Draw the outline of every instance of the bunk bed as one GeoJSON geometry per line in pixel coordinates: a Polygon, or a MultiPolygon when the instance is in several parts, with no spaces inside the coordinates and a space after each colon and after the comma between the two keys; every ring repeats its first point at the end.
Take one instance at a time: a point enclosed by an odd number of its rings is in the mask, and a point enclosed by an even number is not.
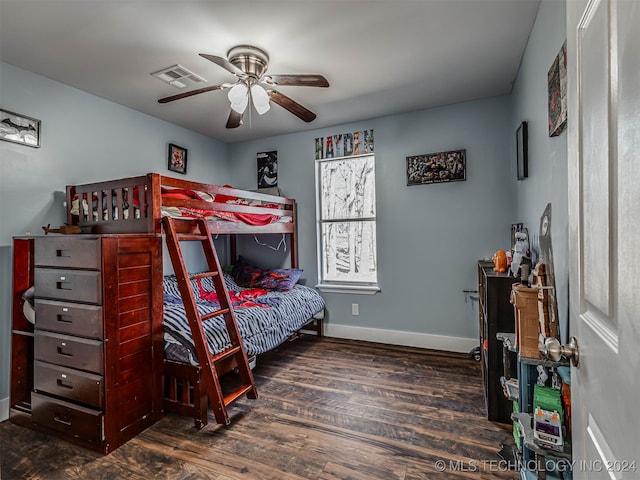
{"type": "MultiPolygon", "coordinates": [[[[321,337],[324,308],[324,302],[315,290],[292,281],[286,288],[276,288],[246,302],[248,289],[255,290],[255,286],[236,281],[243,267],[260,268],[237,256],[236,236],[244,234],[281,234],[289,236],[291,273],[298,273],[297,224],[295,200],[253,191],[240,190],[229,186],[217,186],[151,173],[146,175],[102,182],[66,186],[67,224],[80,228],[82,233],[101,234],[146,233],[162,233],[162,218],[205,219],[212,235],[228,234],[231,261],[241,270],[224,272],[224,281],[230,294],[241,300],[234,309],[248,356],[254,356],[272,349],[304,330],[311,330],[321,337]]],[[[163,280],[165,345],[165,410],[193,417],[199,429],[208,422],[207,394],[202,387],[202,370],[198,363],[174,275],[166,275],[163,280]]],[[[214,319],[206,325],[207,342],[212,353],[223,350],[228,342],[222,323],[214,319]]],[[[205,279],[192,285],[197,295],[198,310],[205,313],[215,306],[215,299],[210,299],[211,287],[205,279]]],[[[235,363],[217,366],[219,375],[235,368],[235,363]]]]}
{"type": "Polygon", "coordinates": [[[102,234],[119,233],[162,233],[161,221],[164,215],[185,218],[206,218],[210,230],[216,234],[230,234],[232,243],[232,258],[236,254],[233,240],[237,234],[270,234],[274,233],[290,235],[290,246],[291,268],[298,268],[296,203],[293,199],[251,191],[241,190],[228,186],[217,186],[151,173],[147,175],[94,183],[66,186],[67,224],[80,227],[83,233],[102,234]]]}

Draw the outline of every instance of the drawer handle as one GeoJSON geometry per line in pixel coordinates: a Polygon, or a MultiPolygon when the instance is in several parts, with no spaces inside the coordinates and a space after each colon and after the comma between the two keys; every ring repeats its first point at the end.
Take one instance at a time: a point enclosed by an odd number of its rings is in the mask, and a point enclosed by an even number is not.
{"type": "Polygon", "coordinates": [[[61,379],[57,379],[57,384],[60,388],[61,387],[69,389],[73,389],[73,383],[68,380],[61,379]]]}
{"type": "Polygon", "coordinates": [[[71,257],[71,251],[69,250],[56,250],[56,256],[59,257],[71,257]]]}
{"type": "Polygon", "coordinates": [[[56,282],[56,289],[61,290],[72,290],[71,282],[67,281],[59,281],[61,282],[56,282]]]}
{"type": "Polygon", "coordinates": [[[61,322],[62,323],[73,323],[72,316],[68,315],[59,315],[61,314],[57,315],[57,321],[61,322]]]}
{"type": "Polygon", "coordinates": [[[63,350],[64,346],[65,347],[67,346],[64,344],[60,346],[58,346],[57,351],[58,354],[62,356],[68,357],[72,357],[73,355],[72,353],[68,353],[63,350]]]}
{"type": "Polygon", "coordinates": [[[71,426],[71,421],[66,420],[62,418],[57,415],[55,415],[54,418],[55,421],[59,423],[63,424],[67,426],[71,426]]]}

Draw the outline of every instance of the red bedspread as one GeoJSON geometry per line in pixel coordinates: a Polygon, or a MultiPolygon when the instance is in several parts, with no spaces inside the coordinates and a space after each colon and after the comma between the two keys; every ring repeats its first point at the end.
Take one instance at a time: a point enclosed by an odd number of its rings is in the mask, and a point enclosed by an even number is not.
{"type": "MultiPolygon", "coordinates": [[[[255,299],[269,292],[268,290],[257,288],[252,289],[246,289],[239,292],[233,291],[229,291],[230,302],[234,308],[243,308],[256,307],[269,308],[270,305],[254,302],[255,299]]],[[[200,294],[200,298],[204,299],[211,302],[220,303],[216,291],[206,291],[203,287],[200,279],[197,279],[200,294]]]]}
{"type": "Polygon", "coordinates": [[[181,213],[181,217],[196,218],[216,217],[233,222],[242,222],[250,225],[259,226],[270,224],[278,220],[278,216],[270,214],[249,214],[234,212],[221,211],[217,210],[201,209],[189,207],[176,207],[181,213]]]}
{"type": "MultiPolygon", "coordinates": [[[[280,217],[278,215],[268,214],[243,213],[235,212],[223,211],[212,209],[203,209],[192,207],[177,206],[176,208],[180,211],[182,217],[193,218],[200,218],[217,217],[227,221],[236,222],[240,222],[255,226],[261,226],[270,224],[278,221],[280,217]]],[[[197,200],[210,202],[214,200],[213,196],[206,193],[200,193],[186,189],[167,189],[163,187],[162,192],[163,198],[197,200]]],[[[215,201],[219,203],[237,203],[238,198],[225,195],[216,195],[215,201]]],[[[269,208],[277,208],[276,205],[264,204],[260,207],[269,208]]],[[[225,187],[230,187],[226,184],[225,187]]]]}

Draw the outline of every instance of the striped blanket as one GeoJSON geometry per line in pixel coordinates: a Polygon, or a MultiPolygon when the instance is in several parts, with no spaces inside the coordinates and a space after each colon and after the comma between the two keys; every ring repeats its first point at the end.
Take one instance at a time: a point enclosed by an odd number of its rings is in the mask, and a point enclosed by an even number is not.
{"type": "MultiPolygon", "coordinates": [[[[271,291],[253,300],[261,306],[238,307],[234,309],[235,315],[247,354],[251,356],[263,353],[276,347],[282,343],[293,333],[298,330],[312,318],[324,310],[324,300],[315,289],[297,284],[287,292],[271,291]]],[[[164,276],[164,314],[165,356],[169,359],[194,364],[198,364],[195,349],[176,280],[174,275],[164,276]]],[[[231,347],[222,316],[217,316],[203,322],[209,348],[212,354],[218,353],[231,347]]],[[[201,315],[219,309],[219,305],[201,298],[199,285],[194,279],[192,286],[197,297],[197,306],[201,315]]],[[[225,273],[224,278],[228,290],[239,293],[244,289],[235,283],[232,277],[225,273]]],[[[213,285],[210,277],[200,280],[205,291],[213,291],[213,285]]]]}

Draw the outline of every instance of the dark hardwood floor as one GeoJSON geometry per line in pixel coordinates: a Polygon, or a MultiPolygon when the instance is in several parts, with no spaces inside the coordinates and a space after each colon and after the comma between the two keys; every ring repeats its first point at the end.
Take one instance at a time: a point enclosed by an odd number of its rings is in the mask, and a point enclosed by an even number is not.
{"type": "Polygon", "coordinates": [[[198,431],[190,418],[169,415],[109,455],[103,456],[54,438],[5,422],[0,425],[1,480],[34,479],[128,479],[200,479],[233,480],[237,479],[410,480],[437,478],[519,478],[511,463],[498,455],[503,446],[512,447],[513,440],[509,427],[486,421],[479,364],[464,355],[361,342],[311,337],[303,337],[261,357],[254,371],[259,394],[258,400],[241,399],[230,407],[231,425],[224,427],[213,423],[198,431]]]}

